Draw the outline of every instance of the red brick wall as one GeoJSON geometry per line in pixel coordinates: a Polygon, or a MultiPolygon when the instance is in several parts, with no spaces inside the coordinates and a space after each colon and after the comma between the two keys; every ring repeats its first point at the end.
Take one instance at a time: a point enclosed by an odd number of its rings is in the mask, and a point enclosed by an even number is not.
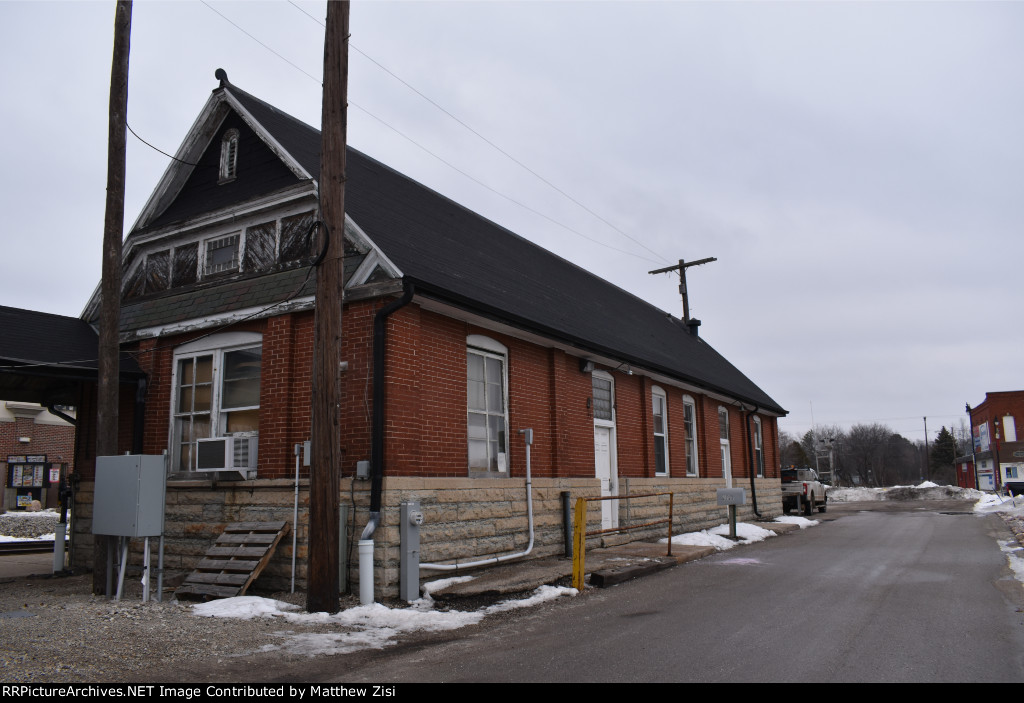
{"type": "MultiPolygon", "coordinates": [[[[525,474],[525,446],[519,429],[533,428],[532,471],[539,477],[592,477],[594,473],[593,424],[591,374],[580,372],[578,358],[431,312],[411,303],[389,316],[387,337],[385,471],[390,475],[460,477],[468,475],[466,389],[466,336],[480,333],[508,348],[509,476],[525,474]]],[[[237,325],[231,330],[260,332],[263,336],[263,363],[260,398],[259,478],[288,478],[294,474],[293,445],[309,439],[311,426],[310,383],[313,348],[313,312],[305,311],[237,325]]],[[[343,476],[353,476],[357,460],[370,459],[373,380],[372,357],[374,314],[388,301],[378,300],[345,304],[342,357],[350,364],[342,379],[341,442],[343,476]]],[[[613,374],[616,411],[616,464],[619,477],[654,477],[655,464],[650,378],[602,369],[613,374]]],[[[139,365],[149,374],[144,431],[144,452],[157,454],[169,447],[172,397],[171,379],[174,349],[200,336],[196,332],[140,342],[134,349],[139,365]]],[[[716,400],[661,384],[668,406],[669,476],[684,477],[686,470],[683,395],[695,398],[700,477],[721,477],[716,400]]],[[[737,406],[729,406],[733,477],[749,476],[746,418],[737,406]]],[[[776,419],[762,416],[767,476],[777,475],[776,419]]],[[[133,391],[121,398],[122,442],[130,449],[133,391]]]]}

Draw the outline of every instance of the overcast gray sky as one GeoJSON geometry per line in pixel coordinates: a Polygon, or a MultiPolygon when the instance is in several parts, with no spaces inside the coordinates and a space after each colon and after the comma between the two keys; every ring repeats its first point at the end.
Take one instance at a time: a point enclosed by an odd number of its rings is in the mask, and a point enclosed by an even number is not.
{"type": "MultiPolygon", "coordinates": [[[[1024,122],[1024,4],[1013,2],[928,3],[692,2],[354,2],[351,15],[349,144],[671,313],[682,313],[674,275],[648,276],[649,269],[714,255],[719,261],[688,271],[692,311],[705,338],[790,412],[780,427],[797,435],[820,423],[884,422],[914,441],[923,439],[923,415],[932,433],[963,418],[964,402],[980,403],[986,391],[1022,389],[1019,271],[1024,263],[1021,126],[1024,122]],[[380,68],[379,63],[592,211],[595,216],[517,165],[380,68]],[[497,196],[441,159],[507,197],[497,196]]],[[[99,280],[105,182],[107,114],[114,2],[0,2],[0,61],[3,91],[0,203],[4,212],[1,304],[77,316],[99,280]]],[[[136,2],[133,17],[128,120],[136,133],[166,152],[176,151],[224,68],[234,84],[315,126],[320,124],[324,2],[136,2]]],[[[126,228],[130,227],[169,161],[129,135],[126,228]]]]}

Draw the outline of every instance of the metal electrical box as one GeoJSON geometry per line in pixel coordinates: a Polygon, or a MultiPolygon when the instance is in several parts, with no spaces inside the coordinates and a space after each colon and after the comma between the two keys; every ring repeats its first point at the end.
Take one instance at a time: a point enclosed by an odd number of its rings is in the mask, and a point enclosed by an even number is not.
{"type": "Polygon", "coordinates": [[[153,537],[162,535],[164,520],[165,488],[165,472],[164,457],[160,455],[120,455],[96,457],[96,475],[93,514],[93,534],[102,535],[134,537],[153,537]]]}

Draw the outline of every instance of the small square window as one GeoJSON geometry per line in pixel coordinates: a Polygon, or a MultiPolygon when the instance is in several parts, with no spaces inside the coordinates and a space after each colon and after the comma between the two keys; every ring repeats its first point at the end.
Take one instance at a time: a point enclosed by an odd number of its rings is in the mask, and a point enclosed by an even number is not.
{"type": "Polygon", "coordinates": [[[206,241],[206,262],[205,271],[207,275],[237,270],[239,266],[239,250],[240,236],[237,234],[229,236],[206,241]]]}

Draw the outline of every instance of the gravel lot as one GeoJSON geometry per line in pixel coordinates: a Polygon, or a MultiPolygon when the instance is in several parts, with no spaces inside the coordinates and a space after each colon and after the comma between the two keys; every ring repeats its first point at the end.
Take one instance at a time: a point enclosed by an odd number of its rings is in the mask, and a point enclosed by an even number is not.
{"type": "MultiPolygon", "coordinates": [[[[62,577],[34,577],[10,579],[0,583],[0,677],[4,683],[124,682],[175,679],[188,681],[191,662],[230,664],[230,659],[279,647],[282,633],[340,631],[338,625],[296,624],[272,618],[239,619],[198,617],[190,614],[191,604],[173,601],[141,603],[141,585],[136,578],[119,603],[91,595],[91,574],[62,577]]],[[[304,606],[305,594],[259,594],[304,606]]],[[[303,658],[277,651],[275,661],[303,658]]],[[[355,598],[345,597],[343,608],[358,605],[355,598]]]]}

